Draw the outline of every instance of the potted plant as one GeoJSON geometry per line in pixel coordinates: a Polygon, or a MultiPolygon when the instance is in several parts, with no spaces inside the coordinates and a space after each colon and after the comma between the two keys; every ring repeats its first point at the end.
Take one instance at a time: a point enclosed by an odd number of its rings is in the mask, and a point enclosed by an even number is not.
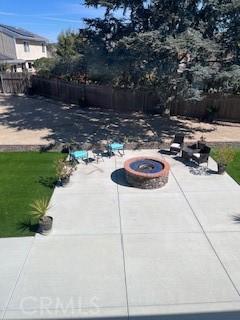
{"type": "Polygon", "coordinates": [[[225,172],[226,168],[230,162],[232,162],[234,159],[235,154],[233,149],[229,147],[225,146],[226,147],[219,147],[216,151],[214,155],[214,157],[218,165],[218,172],[219,174],[223,174],[225,172]]]}
{"type": "Polygon", "coordinates": [[[77,142],[73,139],[69,139],[71,140],[69,142],[64,144],[62,148],[62,151],[60,152],[65,153],[69,154],[77,145],[77,142]]]}
{"type": "Polygon", "coordinates": [[[55,163],[56,170],[56,174],[58,179],[58,185],[63,186],[67,184],[70,180],[70,177],[74,168],[73,167],[72,165],[67,164],[65,160],[63,159],[58,159],[55,163]]]}
{"type": "Polygon", "coordinates": [[[210,105],[210,106],[207,107],[204,115],[203,118],[204,121],[211,123],[213,122],[219,110],[219,108],[215,106],[210,105]]]}
{"type": "Polygon", "coordinates": [[[46,216],[47,211],[50,209],[49,202],[50,201],[46,198],[43,198],[36,200],[30,205],[32,209],[32,215],[36,218],[38,219],[38,232],[44,235],[46,235],[50,232],[52,228],[53,218],[50,216],[46,216]]]}

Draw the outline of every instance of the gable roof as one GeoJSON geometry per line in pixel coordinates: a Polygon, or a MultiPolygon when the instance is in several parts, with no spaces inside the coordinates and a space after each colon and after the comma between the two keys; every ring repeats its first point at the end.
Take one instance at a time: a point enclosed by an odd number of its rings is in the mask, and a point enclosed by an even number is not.
{"type": "Polygon", "coordinates": [[[11,60],[14,59],[10,57],[1,53],[0,54],[0,60],[11,60]]]}
{"type": "Polygon", "coordinates": [[[5,55],[1,53],[0,54],[0,64],[6,64],[4,63],[11,64],[18,64],[26,62],[24,61],[26,60],[20,59],[15,59],[6,55],[5,55]]]}
{"type": "Polygon", "coordinates": [[[27,40],[39,41],[44,42],[48,42],[48,40],[47,39],[36,34],[30,32],[21,28],[14,27],[1,24],[0,25],[0,32],[2,32],[7,35],[16,39],[27,40]]]}

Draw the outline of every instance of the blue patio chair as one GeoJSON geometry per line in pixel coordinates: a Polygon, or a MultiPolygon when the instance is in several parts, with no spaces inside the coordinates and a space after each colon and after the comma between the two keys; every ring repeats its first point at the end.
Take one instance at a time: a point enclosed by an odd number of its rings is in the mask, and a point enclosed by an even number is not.
{"type": "Polygon", "coordinates": [[[84,150],[77,150],[75,151],[71,151],[70,154],[70,159],[71,159],[77,162],[78,164],[79,162],[79,160],[84,160],[82,161],[86,160],[86,165],[89,161],[89,159],[88,152],[84,150]]]}
{"type": "Polygon", "coordinates": [[[124,155],[124,144],[118,143],[114,143],[116,142],[112,143],[111,143],[107,145],[107,151],[108,149],[109,158],[113,153],[115,156],[115,152],[117,151],[121,157],[122,156],[124,155]],[[122,154],[121,152],[122,150],[122,154]]]}

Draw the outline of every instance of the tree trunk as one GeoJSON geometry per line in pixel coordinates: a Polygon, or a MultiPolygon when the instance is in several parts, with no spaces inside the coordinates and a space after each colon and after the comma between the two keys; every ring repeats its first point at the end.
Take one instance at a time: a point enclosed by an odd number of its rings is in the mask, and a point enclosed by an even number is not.
{"type": "Polygon", "coordinates": [[[171,96],[169,97],[168,97],[166,101],[165,106],[163,113],[163,117],[164,116],[168,118],[170,117],[171,113],[171,107],[173,100],[174,102],[175,96],[171,96]]]}

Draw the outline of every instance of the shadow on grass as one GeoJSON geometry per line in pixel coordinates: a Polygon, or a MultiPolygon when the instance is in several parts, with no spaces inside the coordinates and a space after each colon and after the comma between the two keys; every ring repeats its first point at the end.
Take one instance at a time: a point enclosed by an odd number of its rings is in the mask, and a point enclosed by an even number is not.
{"type": "Polygon", "coordinates": [[[29,232],[36,233],[38,232],[39,224],[35,222],[34,222],[28,217],[26,217],[25,220],[22,221],[18,223],[18,231],[23,232],[29,232]]]}
{"type": "Polygon", "coordinates": [[[57,183],[57,179],[54,177],[41,177],[43,176],[39,177],[38,183],[42,184],[45,187],[52,189],[56,186],[57,183]]]}

